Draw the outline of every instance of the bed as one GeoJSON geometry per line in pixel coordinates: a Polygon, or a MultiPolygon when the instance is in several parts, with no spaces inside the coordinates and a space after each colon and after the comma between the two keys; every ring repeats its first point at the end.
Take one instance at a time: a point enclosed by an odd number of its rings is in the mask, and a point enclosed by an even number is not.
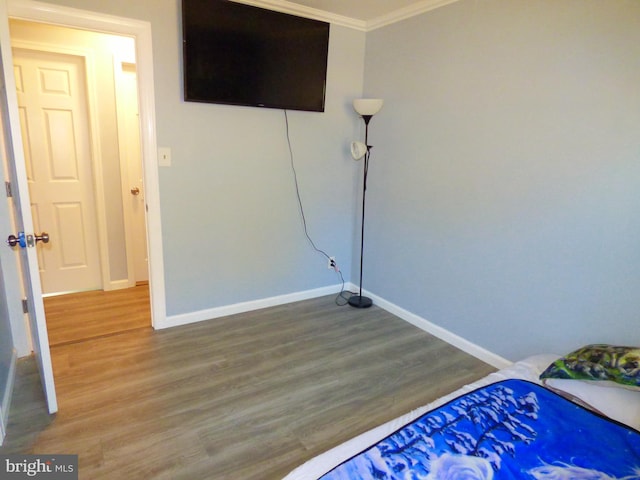
{"type": "Polygon", "coordinates": [[[589,345],[563,356],[547,354],[530,357],[463,387],[450,394],[358,436],[308,461],[291,472],[284,480],[389,479],[530,479],[640,479],[640,350],[636,347],[601,345],[589,345]]]}

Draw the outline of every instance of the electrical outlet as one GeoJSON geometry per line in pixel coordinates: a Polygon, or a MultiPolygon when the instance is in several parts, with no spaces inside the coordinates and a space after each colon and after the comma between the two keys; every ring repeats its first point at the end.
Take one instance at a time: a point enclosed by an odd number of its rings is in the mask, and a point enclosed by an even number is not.
{"type": "Polygon", "coordinates": [[[331,256],[328,260],[328,269],[332,269],[337,270],[337,266],[335,257],[331,256]]]}

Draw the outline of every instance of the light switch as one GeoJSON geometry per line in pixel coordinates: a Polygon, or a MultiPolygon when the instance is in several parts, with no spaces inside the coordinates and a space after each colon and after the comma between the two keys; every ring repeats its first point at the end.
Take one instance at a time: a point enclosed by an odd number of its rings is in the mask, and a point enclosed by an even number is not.
{"type": "Polygon", "coordinates": [[[158,150],[158,165],[160,166],[167,167],[171,166],[171,149],[167,147],[159,147],[158,150]]]}

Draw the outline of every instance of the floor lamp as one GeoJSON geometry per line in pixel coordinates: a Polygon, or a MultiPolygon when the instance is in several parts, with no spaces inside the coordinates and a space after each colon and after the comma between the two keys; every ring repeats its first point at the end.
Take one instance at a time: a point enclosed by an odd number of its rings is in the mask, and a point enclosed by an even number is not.
{"type": "Polygon", "coordinates": [[[353,142],[351,145],[351,152],[354,159],[358,160],[364,157],[363,174],[362,208],[361,231],[360,272],[359,294],[351,296],[347,302],[352,306],[358,308],[369,308],[372,304],[372,300],[362,295],[363,261],[364,237],[365,213],[365,205],[369,160],[372,146],[368,144],[368,129],[369,123],[372,117],[379,112],[383,105],[383,99],[355,99],[353,102],[354,109],[362,118],[365,124],[365,143],[359,142],[353,142]]]}

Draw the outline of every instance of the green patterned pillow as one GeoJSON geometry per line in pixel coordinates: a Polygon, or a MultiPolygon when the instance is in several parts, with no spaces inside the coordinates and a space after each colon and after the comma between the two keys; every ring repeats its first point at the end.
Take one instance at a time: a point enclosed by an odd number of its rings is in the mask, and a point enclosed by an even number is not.
{"type": "Polygon", "coordinates": [[[540,379],[570,379],[614,382],[619,385],[634,389],[640,388],[640,347],[633,347],[615,346],[603,344],[593,344],[581,348],[559,359],[553,363],[540,375],[540,379]]]}

